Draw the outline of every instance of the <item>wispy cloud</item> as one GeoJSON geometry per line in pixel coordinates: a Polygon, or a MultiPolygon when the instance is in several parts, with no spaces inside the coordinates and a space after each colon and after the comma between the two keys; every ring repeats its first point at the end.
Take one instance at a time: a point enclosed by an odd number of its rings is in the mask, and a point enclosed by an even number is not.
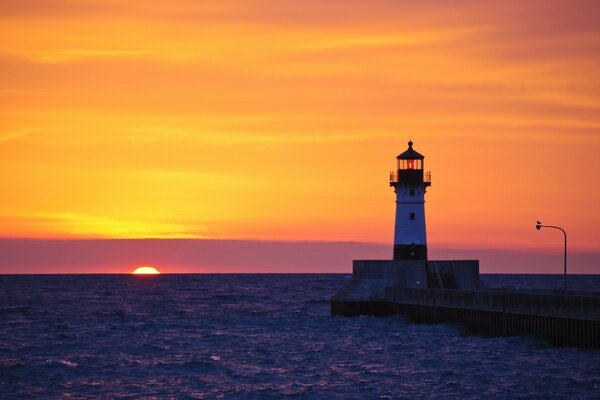
{"type": "Polygon", "coordinates": [[[22,52],[26,57],[37,62],[54,63],[75,61],[88,59],[107,58],[129,58],[150,57],[154,56],[159,58],[170,53],[164,52],[159,52],[150,50],[124,49],[78,49],[74,48],[68,49],[50,48],[42,50],[29,50],[22,52]]]}

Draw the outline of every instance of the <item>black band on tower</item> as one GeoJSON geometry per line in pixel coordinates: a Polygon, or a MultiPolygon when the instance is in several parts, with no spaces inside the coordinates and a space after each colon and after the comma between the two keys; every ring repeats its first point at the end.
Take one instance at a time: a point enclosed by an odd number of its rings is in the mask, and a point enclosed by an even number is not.
{"type": "Polygon", "coordinates": [[[409,260],[413,259],[418,260],[427,260],[427,245],[408,244],[410,245],[394,245],[393,256],[393,260],[409,260]]]}

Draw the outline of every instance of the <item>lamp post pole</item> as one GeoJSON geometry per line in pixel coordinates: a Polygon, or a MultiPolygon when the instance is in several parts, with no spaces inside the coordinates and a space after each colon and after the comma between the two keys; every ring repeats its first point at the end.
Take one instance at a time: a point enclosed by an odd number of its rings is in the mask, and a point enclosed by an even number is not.
{"type": "Polygon", "coordinates": [[[558,226],[544,225],[539,221],[537,221],[536,225],[536,229],[539,230],[542,228],[550,228],[559,230],[563,233],[564,237],[564,290],[566,293],[567,289],[567,234],[565,230],[558,226]]]}

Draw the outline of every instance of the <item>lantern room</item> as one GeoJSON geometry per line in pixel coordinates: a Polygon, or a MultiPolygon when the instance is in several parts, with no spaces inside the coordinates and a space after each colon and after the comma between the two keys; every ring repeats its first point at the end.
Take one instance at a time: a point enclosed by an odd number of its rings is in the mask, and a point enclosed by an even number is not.
{"type": "Polygon", "coordinates": [[[396,157],[397,159],[397,170],[390,175],[390,185],[401,184],[413,185],[418,184],[424,184],[428,186],[430,185],[430,173],[424,174],[424,156],[413,149],[413,142],[409,141],[407,150],[396,157]]]}

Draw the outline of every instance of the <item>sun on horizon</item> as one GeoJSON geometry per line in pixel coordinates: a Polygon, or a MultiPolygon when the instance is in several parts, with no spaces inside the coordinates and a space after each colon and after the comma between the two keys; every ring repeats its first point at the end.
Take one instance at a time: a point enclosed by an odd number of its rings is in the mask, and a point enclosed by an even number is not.
{"type": "Polygon", "coordinates": [[[150,266],[140,266],[135,269],[132,273],[132,274],[139,275],[157,275],[161,273],[154,267],[150,266]]]}

